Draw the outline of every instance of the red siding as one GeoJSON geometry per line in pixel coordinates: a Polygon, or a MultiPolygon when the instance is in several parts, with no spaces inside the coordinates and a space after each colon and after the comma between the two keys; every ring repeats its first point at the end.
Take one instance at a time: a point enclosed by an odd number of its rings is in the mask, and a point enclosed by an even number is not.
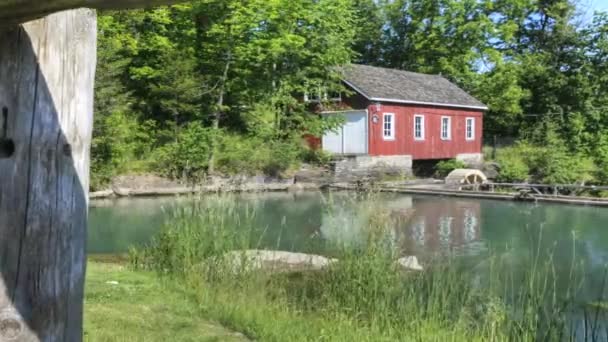
{"type": "Polygon", "coordinates": [[[440,107],[391,104],[382,104],[379,109],[374,103],[368,107],[369,113],[369,154],[373,156],[398,155],[412,155],[414,160],[431,159],[448,159],[464,153],[482,153],[483,112],[465,109],[453,109],[440,107]],[[383,139],[382,122],[384,113],[395,113],[395,140],[387,141],[383,139]],[[425,115],[425,139],[421,141],[415,140],[413,135],[414,121],[414,115],[425,115]],[[451,140],[441,140],[441,116],[451,116],[451,140]],[[475,117],[475,139],[471,141],[465,139],[466,117],[475,117]],[[379,119],[377,123],[372,122],[375,114],[379,119]]]}

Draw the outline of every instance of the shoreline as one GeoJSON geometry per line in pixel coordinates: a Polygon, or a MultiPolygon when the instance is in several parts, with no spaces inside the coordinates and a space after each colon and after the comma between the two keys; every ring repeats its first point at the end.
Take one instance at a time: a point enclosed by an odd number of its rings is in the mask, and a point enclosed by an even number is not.
{"type": "Polygon", "coordinates": [[[449,197],[482,199],[508,201],[552,203],[585,206],[608,207],[608,199],[588,197],[543,195],[535,194],[528,197],[522,197],[517,193],[498,193],[474,191],[455,190],[446,186],[443,181],[423,179],[405,181],[379,181],[371,183],[359,182],[297,182],[293,179],[279,180],[260,177],[249,177],[255,181],[244,181],[241,177],[238,182],[233,179],[226,179],[222,182],[215,182],[211,184],[195,186],[171,186],[167,187],[143,186],[132,188],[115,186],[109,189],[90,193],[89,197],[92,201],[120,198],[170,197],[175,196],[220,193],[292,192],[317,191],[327,189],[339,191],[357,191],[373,189],[380,192],[449,197]]]}

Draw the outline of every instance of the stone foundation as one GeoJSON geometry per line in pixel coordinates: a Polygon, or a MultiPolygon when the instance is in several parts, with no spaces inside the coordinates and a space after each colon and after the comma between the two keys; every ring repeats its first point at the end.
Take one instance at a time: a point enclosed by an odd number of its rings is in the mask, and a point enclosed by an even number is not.
{"type": "Polygon", "coordinates": [[[463,154],[456,155],[456,159],[465,163],[469,167],[475,168],[479,168],[483,166],[484,161],[484,157],[482,153],[467,153],[463,154]]]}
{"type": "Polygon", "coordinates": [[[386,177],[407,177],[413,175],[412,170],[413,160],[411,155],[402,155],[400,156],[360,156],[342,157],[334,162],[333,173],[334,171],[334,181],[341,182],[357,181],[369,179],[374,180],[380,180],[386,177]]]}

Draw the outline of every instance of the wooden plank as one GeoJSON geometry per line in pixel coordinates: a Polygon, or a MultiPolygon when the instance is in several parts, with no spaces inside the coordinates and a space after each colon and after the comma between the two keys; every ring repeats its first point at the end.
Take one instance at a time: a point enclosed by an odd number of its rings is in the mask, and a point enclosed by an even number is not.
{"type": "Polygon", "coordinates": [[[1,154],[0,161],[0,267],[2,274],[0,282],[0,324],[5,327],[7,321],[15,329],[0,329],[0,340],[35,341],[78,341],[82,339],[82,315],[89,177],[89,152],[93,119],[93,88],[96,59],[96,16],[93,10],[80,9],[58,13],[39,20],[0,32],[0,106],[2,110],[3,146],[13,144],[14,150],[1,154]]]}
{"type": "Polygon", "coordinates": [[[596,190],[600,191],[601,190],[608,190],[608,186],[581,185],[569,184],[538,184],[516,183],[486,183],[486,185],[491,185],[497,187],[529,187],[551,189],[557,188],[568,189],[577,189],[596,190]]]}
{"type": "Polygon", "coordinates": [[[130,8],[147,7],[171,4],[185,1],[183,0],[0,0],[0,26],[8,26],[18,24],[56,12],[71,9],[85,7],[99,9],[113,9],[130,8]]]}

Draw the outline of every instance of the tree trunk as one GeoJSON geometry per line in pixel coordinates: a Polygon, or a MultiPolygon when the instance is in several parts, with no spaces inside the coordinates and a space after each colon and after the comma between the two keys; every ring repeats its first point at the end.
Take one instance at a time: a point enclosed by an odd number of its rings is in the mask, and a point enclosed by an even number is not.
{"type": "Polygon", "coordinates": [[[89,179],[89,154],[93,117],[93,88],[96,63],[96,16],[93,10],[79,9],[54,14],[42,19],[0,31],[0,143],[0,267],[2,274],[0,281],[0,341],[82,341],[83,292],[86,260],[85,252],[89,179]]]}
{"type": "Polygon", "coordinates": [[[228,77],[232,60],[232,55],[229,51],[227,55],[227,60],[225,66],[220,82],[219,94],[218,99],[216,104],[217,108],[213,115],[212,122],[213,137],[212,135],[212,147],[208,165],[208,173],[212,175],[215,171],[215,162],[217,151],[217,143],[219,131],[219,126],[224,104],[225,88],[228,77]]]}

